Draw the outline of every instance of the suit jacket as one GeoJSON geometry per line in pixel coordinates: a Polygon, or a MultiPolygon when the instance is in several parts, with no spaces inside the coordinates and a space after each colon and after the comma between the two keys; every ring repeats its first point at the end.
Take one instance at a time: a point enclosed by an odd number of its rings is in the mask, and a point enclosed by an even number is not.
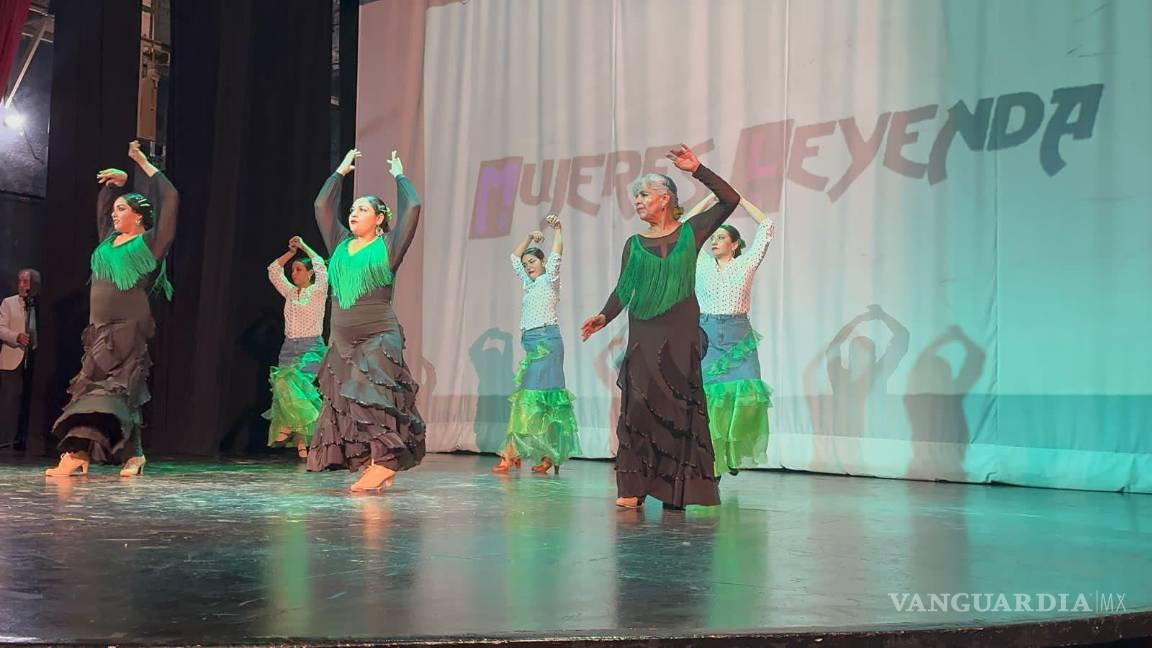
{"type": "Polygon", "coordinates": [[[0,370],[14,370],[19,368],[24,358],[25,350],[17,344],[17,336],[21,333],[27,333],[27,316],[23,300],[18,294],[4,299],[0,304],[0,370]]]}

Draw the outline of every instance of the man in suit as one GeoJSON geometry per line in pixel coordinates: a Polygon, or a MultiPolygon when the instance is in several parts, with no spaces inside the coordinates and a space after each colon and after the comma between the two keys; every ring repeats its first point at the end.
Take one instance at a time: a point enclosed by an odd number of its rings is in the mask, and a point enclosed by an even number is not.
{"type": "Polygon", "coordinates": [[[25,385],[29,380],[35,350],[37,346],[37,299],[41,280],[40,273],[33,269],[25,269],[18,272],[18,293],[0,302],[0,447],[16,446],[22,448],[26,435],[27,412],[24,401],[25,385]]]}

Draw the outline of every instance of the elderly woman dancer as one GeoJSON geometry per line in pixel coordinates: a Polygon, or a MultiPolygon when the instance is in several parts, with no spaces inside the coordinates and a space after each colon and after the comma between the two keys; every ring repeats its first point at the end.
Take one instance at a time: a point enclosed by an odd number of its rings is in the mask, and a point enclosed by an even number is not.
{"type": "Polygon", "coordinates": [[[649,227],[644,233],[632,236],[624,246],[621,272],[616,288],[600,313],[584,321],[581,334],[585,340],[615,318],[625,308],[629,309],[628,343],[618,380],[621,391],[621,412],[617,427],[619,443],[616,465],[618,496],[617,507],[638,508],[650,494],[669,508],[679,509],[687,505],[715,505],[720,502],[700,364],[707,344],[699,331],[699,309],[694,289],[697,253],[741,201],[735,190],[701,163],[688,147],[682,146],[667,155],[680,170],[690,173],[716,195],[718,202],[683,225],[677,219],[681,215],[675,182],[661,174],[646,174],[633,183],[631,189],[637,214],[649,227]]]}
{"type": "Polygon", "coordinates": [[[404,336],[392,306],[395,276],[414,237],[421,206],[413,185],[403,174],[403,165],[394,150],[388,162],[398,188],[398,217],[378,196],[366,195],[354,200],[346,226],[336,217],[344,176],[353,171],[361,153],[353,148],[322,187],[314,203],[317,224],[331,253],[329,276],[332,299],[331,331],[328,352],[319,370],[319,385],[324,404],[315,429],[307,464],[309,471],[345,468],[354,472],[363,469],[361,477],[350,487],[354,491],[378,490],[392,484],[395,474],[418,465],[425,455],[425,425],[416,407],[417,386],[403,358],[404,336]]]}
{"type": "Polygon", "coordinates": [[[530,233],[511,254],[512,266],[523,287],[521,337],[525,355],[516,377],[517,389],[510,398],[511,407],[506,446],[500,463],[492,470],[496,473],[506,473],[514,466],[519,469],[521,457],[540,461],[532,469],[532,473],[543,474],[551,470],[558,475],[561,463],[580,451],[571,393],[566,388],[564,372],[564,347],[559,327],[557,311],[560,291],[559,271],[563,249],[562,228],[558,217],[552,213],[545,220],[555,231],[551,253],[545,258],[541,249],[529,246],[543,241],[543,234],[537,231],[530,233]]]}
{"type": "MultiPolygon", "coordinates": [[[[712,441],[716,458],[715,470],[719,474],[725,470],[734,476],[742,466],[765,463],[769,432],[768,409],[771,405],[772,390],[762,381],[757,350],[760,337],[751,327],[748,316],[753,280],[774,236],[774,224],[763,212],[745,199],[740,204],[759,223],[752,244],[748,246],[738,230],[730,224],[721,225],[700,253],[696,268],[696,292],[701,311],[700,326],[708,340],[708,349],[702,363],[712,441]]],[[[688,220],[716,202],[714,196],[709,196],[692,209],[684,220],[688,220]]]]}
{"type": "Polygon", "coordinates": [[[327,270],[323,259],[297,235],[289,241],[287,251],[271,263],[267,269],[269,280],[284,299],[285,340],[281,348],[277,366],[270,369],[272,406],[263,416],[270,420],[268,445],[274,447],[295,442],[299,458],[305,459],[322,402],[314,383],[320,363],[326,352],[322,337],[328,286],[327,270]],[[286,278],[284,269],[290,260],[291,281],[286,278]]]}
{"type": "Polygon", "coordinates": [[[127,173],[114,167],[98,172],[97,181],[103,185],[97,203],[97,229],[101,242],[91,256],[90,322],[83,334],[84,351],[79,372],[68,386],[71,399],[54,425],[62,454],[58,465],[45,473],[51,477],[66,477],[78,472],[86,474],[90,462],[121,463],[120,476],[129,477],[141,475],[146,463],[141,441],[143,422],[141,408],[150,398],[147,383],[151,362],[147,346],[155,331],[147,289],[155,270],[161,267],[158,283],[170,297],[171,292],[159,260],[165,256],[174,238],[179,194],[170,181],[146,158],[137,141],[130,142],[128,155],[147,178],[143,193],[126,193],[127,173]]]}

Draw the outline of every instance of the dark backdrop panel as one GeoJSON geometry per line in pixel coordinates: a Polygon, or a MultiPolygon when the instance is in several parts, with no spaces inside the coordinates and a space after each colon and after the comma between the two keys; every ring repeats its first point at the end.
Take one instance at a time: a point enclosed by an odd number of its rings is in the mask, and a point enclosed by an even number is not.
{"type": "Polygon", "coordinates": [[[172,262],[178,292],[164,319],[155,351],[152,451],[199,454],[261,447],[266,435],[266,423],[260,416],[269,404],[267,372],[276,359],[282,336],[282,299],[267,282],[266,265],[285,250],[288,239],[298,233],[316,247],[320,240],[311,213],[312,198],[329,171],[331,6],[322,2],[282,2],[274,0],[247,2],[187,0],[174,3],[173,105],[169,160],[173,175],[180,178],[182,224],[172,262]]]}
{"type": "Polygon", "coordinates": [[[33,385],[29,449],[52,451],[43,437],[66,399],[66,385],[79,366],[80,336],[88,318],[87,285],[89,256],[96,244],[95,203],[98,188],[94,174],[103,167],[128,168],[127,145],[135,133],[140,13],[138,0],[54,0],[55,28],[52,63],[53,71],[47,190],[47,197],[43,205],[40,255],[43,284],[40,314],[40,343],[33,385]]]}
{"type": "MultiPolygon", "coordinates": [[[[168,265],[176,291],[172,303],[153,303],[160,333],[153,343],[153,399],[146,412],[145,448],[150,453],[211,455],[219,451],[260,447],[267,431],[260,414],[268,405],[267,372],[282,339],[281,298],[268,283],[264,267],[284,250],[289,237],[299,233],[315,246],[320,240],[310,212],[313,195],[329,172],[329,125],[331,5],[323,2],[176,0],[173,4],[173,58],[167,172],[181,193],[180,222],[168,265]]],[[[127,142],[134,136],[139,56],[139,2],[132,0],[55,0],[56,19],[50,162],[41,258],[53,260],[45,269],[44,318],[36,382],[32,439],[34,450],[66,400],[66,384],[79,366],[81,332],[87,320],[88,257],[96,243],[94,223],[95,171],[104,166],[127,167],[127,142]]]]}

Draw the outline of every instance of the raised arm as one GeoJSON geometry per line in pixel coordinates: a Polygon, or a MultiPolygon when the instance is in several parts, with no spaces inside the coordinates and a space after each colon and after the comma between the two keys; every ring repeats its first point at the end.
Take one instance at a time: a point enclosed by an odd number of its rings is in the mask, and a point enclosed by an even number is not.
{"type": "Polygon", "coordinates": [[[700,250],[719,226],[727,219],[740,203],[741,197],[730,185],[702,164],[692,150],[682,144],[665,155],[678,169],[690,173],[712,193],[717,201],[715,205],[707,208],[687,221],[694,234],[696,249],[700,250]]]}
{"type": "Polygon", "coordinates": [[[686,222],[709,207],[715,204],[717,200],[714,194],[709,193],[706,197],[701,200],[679,219],[682,222],[686,222]]]}
{"type": "Polygon", "coordinates": [[[562,226],[559,217],[555,214],[549,214],[545,220],[555,231],[554,241],[552,247],[552,254],[562,257],[563,251],[563,247],[562,226]]]}
{"type": "Polygon", "coordinates": [[[530,284],[531,280],[523,268],[523,256],[529,246],[542,239],[542,234],[538,231],[534,231],[529,233],[513,251],[510,256],[514,272],[524,285],[530,284]]]}
{"type": "Polygon", "coordinates": [[[553,214],[548,217],[548,223],[555,229],[553,243],[551,252],[545,262],[545,274],[551,281],[557,281],[559,277],[559,272],[563,251],[562,227],[558,217],[553,214]]]}
{"type": "Polygon", "coordinates": [[[312,248],[305,243],[301,237],[297,236],[292,239],[297,245],[298,249],[302,251],[308,256],[312,263],[312,267],[314,274],[314,280],[313,287],[314,291],[327,294],[328,288],[328,273],[324,259],[312,248]]]}
{"type": "Polygon", "coordinates": [[[528,236],[524,236],[524,240],[520,242],[512,252],[511,250],[511,256],[515,256],[517,262],[524,258],[524,254],[532,245],[532,243],[538,243],[544,240],[544,234],[540,234],[540,231],[530,232],[529,231],[528,236]]]}
{"type": "Polygon", "coordinates": [[[179,201],[179,194],[177,190],[165,174],[159,171],[149,163],[152,171],[149,177],[149,196],[154,202],[154,215],[155,220],[149,245],[154,257],[158,259],[162,258],[168,251],[175,238],[179,201]]]}
{"type": "Polygon", "coordinates": [[[769,218],[760,209],[745,198],[741,198],[740,203],[759,225],[769,218]]]}
{"type": "Polygon", "coordinates": [[[692,228],[698,251],[719,227],[735,210],[740,203],[741,197],[730,185],[705,166],[699,165],[691,174],[713,193],[717,202],[692,218],[687,224],[692,228]]]}
{"type": "Polygon", "coordinates": [[[761,211],[758,227],[751,244],[740,257],[733,261],[756,268],[761,263],[765,256],[770,244],[774,240],[775,227],[772,221],[764,217],[761,211]]]}
{"type": "Polygon", "coordinates": [[[175,236],[179,203],[179,193],[171,182],[147,157],[141,149],[138,141],[129,142],[128,155],[136,164],[133,184],[134,190],[148,197],[152,203],[153,219],[152,227],[145,233],[145,239],[154,257],[160,259],[166,254],[175,236]]]}
{"type": "Polygon", "coordinates": [[[97,180],[102,186],[97,199],[96,220],[98,240],[102,241],[110,235],[113,228],[111,214],[115,200],[126,192],[125,185],[128,179],[127,173],[119,169],[109,168],[98,171],[97,180]]]}
{"type": "Polygon", "coordinates": [[[283,297],[287,298],[295,287],[286,277],[284,273],[284,266],[296,255],[296,248],[292,246],[292,242],[290,241],[288,250],[271,262],[267,268],[268,276],[269,280],[276,289],[283,297]]]}
{"type": "Polygon", "coordinates": [[[344,177],[355,169],[355,162],[362,154],[356,149],[350,149],[335,171],[326,180],[314,200],[314,211],[317,224],[328,252],[332,254],[339,243],[349,236],[350,232],[338,216],[344,177]]]}
{"type": "Polygon", "coordinates": [[[395,178],[397,185],[397,216],[390,230],[390,243],[389,256],[391,269],[393,273],[397,272],[413,240],[420,218],[422,205],[413,185],[403,173],[403,165],[394,150],[389,160],[390,172],[395,178]]]}

